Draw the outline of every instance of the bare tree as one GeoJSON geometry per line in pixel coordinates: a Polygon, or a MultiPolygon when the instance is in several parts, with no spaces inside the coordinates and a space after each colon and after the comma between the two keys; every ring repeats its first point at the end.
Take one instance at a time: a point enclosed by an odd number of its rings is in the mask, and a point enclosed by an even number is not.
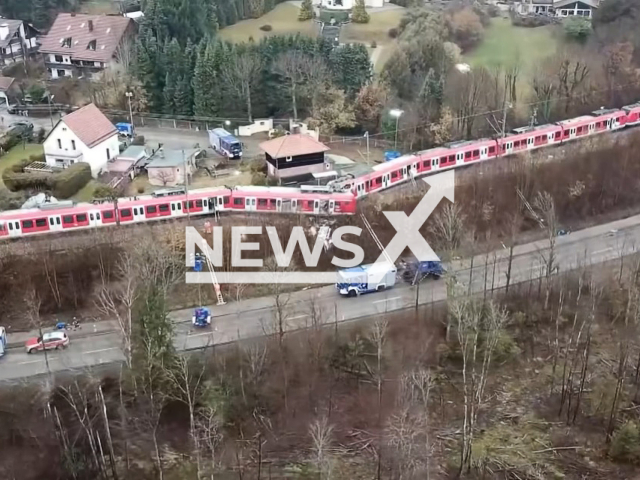
{"type": "Polygon", "coordinates": [[[196,465],[198,478],[200,478],[202,468],[201,463],[199,437],[197,432],[196,415],[197,406],[200,400],[202,394],[203,384],[203,378],[205,371],[203,362],[200,366],[195,366],[189,360],[187,356],[179,355],[175,359],[174,364],[168,367],[166,372],[169,382],[173,385],[174,397],[177,400],[183,402],[187,407],[189,412],[190,430],[190,436],[196,455],[196,465]]]}
{"type": "Polygon", "coordinates": [[[126,73],[130,73],[133,64],[135,60],[136,53],[135,48],[135,44],[133,38],[129,36],[125,36],[120,43],[117,48],[115,54],[115,59],[123,68],[126,73]]]}
{"type": "Polygon", "coordinates": [[[245,99],[249,121],[253,123],[252,108],[252,91],[258,79],[263,64],[261,58],[254,54],[249,53],[235,56],[233,60],[223,72],[226,83],[241,97],[245,99]]]}
{"type": "Polygon", "coordinates": [[[538,213],[537,219],[541,228],[545,229],[549,245],[548,252],[546,255],[542,254],[545,264],[546,289],[544,309],[547,309],[551,290],[551,282],[550,278],[556,269],[556,246],[558,226],[558,219],[556,213],[555,204],[552,196],[547,192],[539,192],[534,201],[533,205],[538,213]]]}
{"type": "Polygon", "coordinates": [[[119,279],[116,285],[108,278],[103,261],[100,262],[101,277],[102,281],[97,300],[96,305],[100,312],[106,315],[116,317],[122,335],[125,358],[128,367],[131,368],[133,351],[132,343],[133,325],[133,314],[135,302],[139,296],[138,271],[133,255],[126,251],[121,254],[117,267],[119,279]]]}
{"type": "Polygon", "coordinates": [[[218,447],[223,439],[222,430],[222,420],[219,411],[215,405],[207,405],[198,410],[198,414],[196,418],[196,430],[198,434],[198,443],[206,446],[209,451],[210,461],[210,478],[213,479],[216,468],[218,447]]]}
{"type": "Polygon", "coordinates": [[[289,82],[289,92],[291,96],[294,120],[298,120],[298,101],[299,89],[308,77],[313,64],[311,58],[303,53],[296,51],[289,51],[279,55],[273,65],[274,72],[284,77],[289,82]]]}
{"type": "Polygon", "coordinates": [[[460,244],[464,230],[465,217],[459,204],[451,203],[447,203],[435,216],[431,227],[432,231],[437,237],[444,249],[452,253],[460,244]]]}
{"type": "Polygon", "coordinates": [[[319,420],[315,420],[310,426],[309,431],[312,441],[312,448],[315,457],[314,459],[319,475],[320,480],[328,480],[332,477],[331,472],[331,460],[329,450],[332,440],[333,426],[328,423],[328,418],[323,416],[319,420]]]}

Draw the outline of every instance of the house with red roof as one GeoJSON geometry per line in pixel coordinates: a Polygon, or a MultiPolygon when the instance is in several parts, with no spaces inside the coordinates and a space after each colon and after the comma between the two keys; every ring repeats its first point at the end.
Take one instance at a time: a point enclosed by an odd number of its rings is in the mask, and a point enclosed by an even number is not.
{"type": "Polygon", "coordinates": [[[119,154],[118,131],[111,121],[93,104],[89,104],[61,118],[46,138],[43,145],[47,165],[51,167],[64,168],[76,163],[83,162],[90,164],[93,177],[97,177],[102,170],[106,171],[108,162],[119,154]]]}
{"type": "Polygon", "coordinates": [[[42,53],[49,77],[53,79],[65,77],[71,77],[92,79],[110,65],[110,63],[117,60],[119,48],[127,48],[126,43],[135,32],[136,26],[132,19],[120,16],[102,15],[93,15],[70,13],[60,13],[46,36],[41,39],[40,53],[42,53]]]}
{"type": "Polygon", "coordinates": [[[325,153],[329,148],[309,135],[303,134],[289,134],[263,142],[259,146],[264,151],[268,169],[268,176],[276,178],[283,178],[296,177],[316,173],[320,173],[329,170],[330,165],[325,157],[325,153]]]}

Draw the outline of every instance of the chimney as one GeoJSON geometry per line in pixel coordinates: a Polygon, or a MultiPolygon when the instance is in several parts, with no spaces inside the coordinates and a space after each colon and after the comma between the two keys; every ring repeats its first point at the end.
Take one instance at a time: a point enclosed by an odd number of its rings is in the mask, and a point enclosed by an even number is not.
{"type": "Polygon", "coordinates": [[[0,25],[0,40],[3,40],[7,38],[9,34],[9,27],[7,23],[4,23],[0,25]]]}
{"type": "Polygon", "coordinates": [[[88,22],[88,26],[89,32],[92,32],[93,30],[93,20],[89,19],[88,22]]]}

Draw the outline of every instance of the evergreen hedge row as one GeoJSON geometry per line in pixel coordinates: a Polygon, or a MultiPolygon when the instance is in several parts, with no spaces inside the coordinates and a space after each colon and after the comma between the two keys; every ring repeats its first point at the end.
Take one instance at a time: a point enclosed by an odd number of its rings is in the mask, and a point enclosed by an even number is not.
{"type": "Polygon", "coordinates": [[[38,172],[25,172],[23,169],[34,161],[41,161],[39,155],[36,159],[32,158],[26,159],[11,167],[6,169],[2,175],[3,182],[10,191],[28,190],[49,191],[55,198],[65,199],[71,197],[86,185],[92,179],[90,166],[86,163],[78,163],[73,165],[68,168],[56,173],[38,172]]]}

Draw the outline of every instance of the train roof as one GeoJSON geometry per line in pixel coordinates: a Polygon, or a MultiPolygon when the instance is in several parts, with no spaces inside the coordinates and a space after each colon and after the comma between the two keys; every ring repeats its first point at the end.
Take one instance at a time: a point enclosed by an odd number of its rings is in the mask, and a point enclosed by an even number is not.
{"type": "Polygon", "coordinates": [[[594,117],[589,115],[584,115],[582,116],[570,119],[559,121],[558,124],[563,125],[571,125],[584,122],[587,121],[591,121],[595,118],[594,117]]]}
{"type": "Polygon", "coordinates": [[[489,138],[482,138],[474,140],[466,140],[454,142],[449,143],[445,145],[446,148],[451,149],[463,148],[488,142],[492,142],[496,141],[489,138]]]}
{"type": "Polygon", "coordinates": [[[591,112],[591,115],[597,117],[608,115],[610,115],[614,113],[619,113],[621,109],[602,109],[591,112]]]}
{"type": "Polygon", "coordinates": [[[636,102],[636,103],[628,105],[622,107],[623,110],[632,109],[636,109],[640,108],[640,102],[636,102]]]}
{"type": "Polygon", "coordinates": [[[529,126],[514,128],[511,132],[512,134],[516,134],[531,133],[529,132],[548,130],[553,128],[557,128],[557,125],[549,124],[542,124],[544,125],[529,126]]]}
{"type": "MultiPolygon", "coordinates": [[[[324,192],[303,192],[300,188],[280,187],[243,186],[234,188],[235,192],[243,193],[248,195],[259,196],[266,198],[296,198],[302,196],[306,199],[317,199],[328,194],[324,192]]],[[[346,200],[350,200],[354,198],[354,196],[351,192],[347,193],[333,192],[329,194],[334,197],[346,200]]]]}

